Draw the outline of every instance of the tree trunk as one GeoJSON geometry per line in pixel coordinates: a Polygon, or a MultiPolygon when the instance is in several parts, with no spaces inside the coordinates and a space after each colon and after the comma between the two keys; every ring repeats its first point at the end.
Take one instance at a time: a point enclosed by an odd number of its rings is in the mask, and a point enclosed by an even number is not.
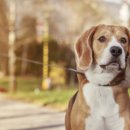
{"type": "MultiPolygon", "coordinates": [[[[26,73],[27,68],[28,64],[27,62],[23,61],[22,60],[21,67],[21,75],[25,75],[26,73]]],[[[28,45],[24,45],[23,49],[22,56],[23,59],[27,59],[28,57],[28,45]]]]}
{"type": "Polygon", "coordinates": [[[17,87],[16,86],[15,68],[15,63],[16,59],[15,54],[14,48],[15,49],[14,47],[15,43],[15,12],[16,8],[15,10],[16,4],[15,6],[16,2],[15,0],[10,0],[10,15],[9,19],[10,17],[9,22],[9,40],[8,38],[9,42],[8,40],[9,44],[9,53],[8,51],[9,59],[9,72],[10,78],[9,82],[10,92],[15,92],[17,87]]]}

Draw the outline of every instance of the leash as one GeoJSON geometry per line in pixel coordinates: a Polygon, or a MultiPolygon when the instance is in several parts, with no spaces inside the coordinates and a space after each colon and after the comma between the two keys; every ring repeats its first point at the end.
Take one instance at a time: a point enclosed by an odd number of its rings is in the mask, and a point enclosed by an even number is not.
{"type": "MultiPolygon", "coordinates": [[[[69,71],[79,74],[84,76],[84,72],[82,71],[77,70],[73,68],[69,68],[57,65],[53,65],[47,64],[45,65],[41,62],[32,60],[30,59],[23,58],[19,57],[15,57],[16,60],[18,60],[30,63],[39,65],[43,66],[43,64],[45,66],[59,68],[69,71]]],[[[124,70],[116,76],[109,84],[103,84],[105,85],[99,84],[97,85],[101,86],[106,86],[106,87],[119,85],[124,79],[125,81],[125,70],[124,70]],[[122,78],[119,78],[120,77],[122,78]]],[[[11,57],[6,54],[0,54],[0,56],[8,58],[9,58],[11,57]]],[[[125,61],[127,61],[129,54],[128,52],[126,55],[125,61]]]]}
{"type": "MultiPolygon", "coordinates": [[[[41,62],[29,59],[19,57],[15,57],[16,60],[18,60],[30,63],[43,66],[44,65],[45,66],[52,67],[59,68],[69,71],[79,74],[84,75],[84,72],[77,70],[73,68],[69,68],[57,65],[45,64],[45,65],[41,62]]],[[[7,58],[9,58],[11,57],[6,54],[0,54],[0,56],[7,58]]]]}

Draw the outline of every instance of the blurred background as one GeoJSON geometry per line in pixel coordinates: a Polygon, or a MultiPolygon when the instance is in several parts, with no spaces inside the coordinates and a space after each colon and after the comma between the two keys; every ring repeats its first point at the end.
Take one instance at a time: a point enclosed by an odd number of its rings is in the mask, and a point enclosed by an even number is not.
{"type": "MultiPolygon", "coordinates": [[[[108,24],[123,25],[129,27],[130,22],[129,20],[130,4],[130,0],[0,0],[0,68],[0,96],[1,100],[0,105],[1,107],[8,99],[11,103],[14,100],[30,102],[42,105],[43,107],[48,106],[52,109],[56,109],[62,111],[66,109],[69,98],[76,92],[78,84],[77,80],[76,73],[69,69],[74,69],[76,68],[73,48],[76,38],[85,30],[95,25],[100,24],[108,24]]],[[[1,130],[7,129],[2,126],[1,130]]],[[[49,129],[47,127],[40,129],[49,129]]],[[[21,130],[18,126],[16,129],[21,130]]],[[[13,126],[11,130],[14,130],[13,126]]],[[[58,130],[58,128],[54,129],[58,130]]]]}

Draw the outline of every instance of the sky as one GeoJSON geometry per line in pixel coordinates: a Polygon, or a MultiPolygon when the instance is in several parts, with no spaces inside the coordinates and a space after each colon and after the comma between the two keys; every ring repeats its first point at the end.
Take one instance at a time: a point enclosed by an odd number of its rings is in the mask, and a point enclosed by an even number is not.
{"type": "MultiPolygon", "coordinates": [[[[115,3],[121,3],[122,0],[104,0],[107,1],[115,3]]],[[[130,0],[128,0],[129,2],[130,4],[130,0]]]]}
{"type": "Polygon", "coordinates": [[[122,1],[120,0],[104,0],[107,1],[116,3],[120,3],[122,1]]]}

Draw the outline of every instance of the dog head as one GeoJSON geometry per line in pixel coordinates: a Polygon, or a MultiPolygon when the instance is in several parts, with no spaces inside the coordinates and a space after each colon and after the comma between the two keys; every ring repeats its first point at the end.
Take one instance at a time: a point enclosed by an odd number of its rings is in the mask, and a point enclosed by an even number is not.
{"type": "Polygon", "coordinates": [[[109,83],[111,79],[115,77],[119,72],[126,68],[126,58],[129,52],[129,30],[126,28],[122,26],[104,25],[100,25],[98,26],[92,27],[92,28],[82,34],[78,40],[75,46],[75,52],[76,56],[77,68],[85,72],[86,75],[89,81],[95,82],[98,83],[109,83]],[[107,80],[101,80],[105,78],[107,80]]]}

